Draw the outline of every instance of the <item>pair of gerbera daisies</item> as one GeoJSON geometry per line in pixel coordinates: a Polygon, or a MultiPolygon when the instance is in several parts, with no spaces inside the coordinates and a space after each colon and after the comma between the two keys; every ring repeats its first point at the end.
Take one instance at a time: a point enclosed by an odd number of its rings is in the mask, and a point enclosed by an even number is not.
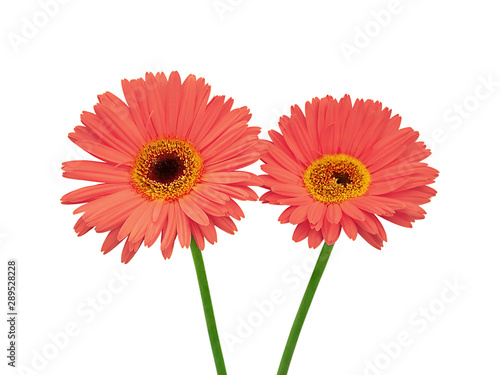
{"type": "Polygon", "coordinates": [[[81,119],[83,126],[77,126],[69,138],[77,145],[101,161],[80,160],[64,162],[64,177],[97,182],[97,184],[73,191],[62,198],[63,204],[82,204],[74,213],[83,213],[74,227],[79,236],[94,228],[98,232],[109,232],[101,249],[106,254],[123,241],[122,262],[129,262],[142,244],[150,248],[161,234],[161,252],[166,259],[171,256],[176,238],[182,247],[189,247],[192,237],[201,250],[206,240],[213,244],[217,239],[216,227],[232,234],[237,230],[233,220],[243,218],[243,213],[235,200],[259,200],[251,186],[261,186],[269,190],[259,199],[266,203],[288,206],[279,218],[280,222],[297,225],[292,239],[299,241],[308,238],[309,247],[318,247],[324,240],[329,246],[336,242],[342,230],[353,240],[358,234],[378,250],[388,238],[378,217],[409,228],[415,220],[424,218],[425,211],[419,206],[429,201],[436,191],[429,186],[438,175],[437,171],[421,161],[431,154],[412,128],[400,128],[401,118],[372,100],[357,100],[353,105],[348,95],[338,101],[329,96],[306,103],[304,112],[297,104],[291,108],[291,115],[281,117],[279,124],[281,132],[269,131],[271,141],[259,140],[260,128],[247,126],[251,116],[247,107],[232,109],[233,100],[220,96],[210,98],[210,86],[201,78],[190,75],[182,82],[177,72],[172,72],[168,78],[163,73],[146,75],[145,79],[123,80],[122,85],[126,103],[109,92],[99,96],[93,112],[83,112],[81,119]],[[263,160],[262,170],[267,174],[260,176],[239,170],[256,162],[263,160]]]}
{"type": "Polygon", "coordinates": [[[83,204],[73,212],[83,214],[74,227],[79,236],[94,228],[98,232],[109,232],[101,249],[106,254],[123,241],[122,262],[128,263],[142,244],[151,247],[161,234],[161,250],[165,259],[171,256],[176,237],[182,247],[191,247],[217,372],[222,375],[226,373],[201,252],[206,240],[213,244],[217,239],[216,227],[232,234],[237,230],[233,220],[245,216],[235,200],[259,200],[251,186],[261,186],[269,190],[260,199],[267,203],[288,206],[278,220],[296,224],[293,239],[298,242],[308,237],[309,247],[316,247],[325,241],[290,333],[277,374],[286,375],[305,318],[332,249],[342,230],[353,240],[359,235],[378,250],[388,238],[378,217],[409,228],[415,220],[424,218],[425,211],[419,206],[429,201],[436,191],[428,186],[438,175],[437,171],[421,161],[431,154],[422,141],[417,143],[418,133],[410,128],[400,128],[401,118],[377,102],[358,100],[352,105],[349,95],[338,101],[329,96],[306,103],[304,112],[297,106],[292,107],[290,117],[282,116],[279,122],[281,132],[269,131],[271,142],[258,139],[260,128],[247,126],[251,116],[247,107],[232,109],[233,100],[217,95],[209,101],[210,85],[190,74],[183,83],[176,71],[167,78],[162,72],[156,75],[148,73],[145,78],[121,82],[127,104],[109,92],[100,96],[93,113],[83,112],[81,119],[84,126],[77,126],[69,136],[77,145],[102,161],[70,161],[63,164],[65,177],[100,183],[73,191],[62,198],[63,204],[83,204]],[[239,170],[256,162],[263,160],[262,169],[267,175],[259,176],[239,170]]]}

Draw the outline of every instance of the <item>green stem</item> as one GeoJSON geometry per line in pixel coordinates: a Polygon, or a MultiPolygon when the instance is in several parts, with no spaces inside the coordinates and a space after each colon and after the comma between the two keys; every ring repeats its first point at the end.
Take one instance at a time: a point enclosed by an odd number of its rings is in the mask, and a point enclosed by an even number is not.
{"type": "Polygon", "coordinates": [[[207,278],[204,264],[201,251],[198,247],[193,237],[191,243],[191,251],[196,271],[204,312],[210,341],[214,359],[218,375],[227,375],[217,329],[207,278]]]}
{"type": "Polygon", "coordinates": [[[280,364],[277,375],[286,375],[288,371],[296,345],[303,325],[312,301],[321,278],[333,248],[333,245],[328,245],[325,243],[318,258],[316,265],[312,274],[304,295],[292,327],[289,336],[280,364]]]}

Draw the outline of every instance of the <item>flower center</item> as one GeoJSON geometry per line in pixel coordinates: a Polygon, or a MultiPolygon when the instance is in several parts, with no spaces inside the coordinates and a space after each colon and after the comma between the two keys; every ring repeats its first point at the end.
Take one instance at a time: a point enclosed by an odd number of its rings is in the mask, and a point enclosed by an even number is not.
{"type": "Polygon", "coordinates": [[[131,174],[132,183],[138,192],[150,199],[162,199],[171,200],[176,199],[190,192],[193,187],[197,184],[203,171],[203,162],[201,156],[194,147],[185,141],[177,139],[161,139],[147,144],[141,151],[137,157],[132,167],[131,174]]]}
{"type": "Polygon", "coordinates": [[[153,161],[150,167],[147,177],[151,180],[161,183],[166,184],[173,182],[176,178],[183,174],[185,168],[183,164],[181,159],[175,154],[168,154],[164,155],[160,155],[157,159],[153,161]]]}
{"type": "Polygon", "coordinates": [[[316,160],[309,165],[304,174],[303,180],[308,191],[316,200],[327,203],[339,203],[349,199],[364,195],[369,187],[371,180],[370,174],[367,168],[357,159],[345,154],[338,154],[334,155],[326,155],[316,160]]]}

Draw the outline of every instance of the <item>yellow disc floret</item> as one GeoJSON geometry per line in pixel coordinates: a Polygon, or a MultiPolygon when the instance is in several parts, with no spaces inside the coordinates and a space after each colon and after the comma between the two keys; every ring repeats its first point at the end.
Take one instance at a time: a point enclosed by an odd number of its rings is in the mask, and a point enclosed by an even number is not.
{"type": "Polygon", "coordinates": [[[136,158],[131,170],[131,177],[132,183],[138,192],[150,199],[154,200],[158,199],[173,200],[178,198],[190,192],[191,190],[199,181],[203,171],[203,161],[197,150],[190,144],[184,140],[174,139],[161,139],[149,143],[143,148],[136,158]]]}
{"type": "Polygon", "coordinates": [[[327,203],[338,203],[357,197],[364,195],[368,189],[371,181],[370,173],[363,163],[357,159],[348,155],[342,154],[336,154],[334,155],[326,155],[316,160],[309,165],[304,174],[303,180],[308,191],[316,200],[327,203]]]}

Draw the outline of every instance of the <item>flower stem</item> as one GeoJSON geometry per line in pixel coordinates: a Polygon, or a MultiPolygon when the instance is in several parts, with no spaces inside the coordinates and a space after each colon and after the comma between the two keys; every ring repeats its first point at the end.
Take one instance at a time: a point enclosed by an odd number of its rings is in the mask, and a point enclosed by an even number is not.
{"type": "Polygon", "coordinates": [[[277,375],[286,375],[288,371],[296,345],[303,325],[312,301],[321,278],[331,253],[334,245],[328,245],[325,243],[318,258],[318,259],[302,300],[292,327],[289,336],[280,364],[277,375]]]}
{"type": "Polygon", "coordinates": [[[196,272],[203,306],[207,328],[211,345],[216,368],[218,375],[227,375],[223,357],[214,314],[207,278],[201,250],[198,247],[193,237],[191,243],[191,250],[196,272]]]}

